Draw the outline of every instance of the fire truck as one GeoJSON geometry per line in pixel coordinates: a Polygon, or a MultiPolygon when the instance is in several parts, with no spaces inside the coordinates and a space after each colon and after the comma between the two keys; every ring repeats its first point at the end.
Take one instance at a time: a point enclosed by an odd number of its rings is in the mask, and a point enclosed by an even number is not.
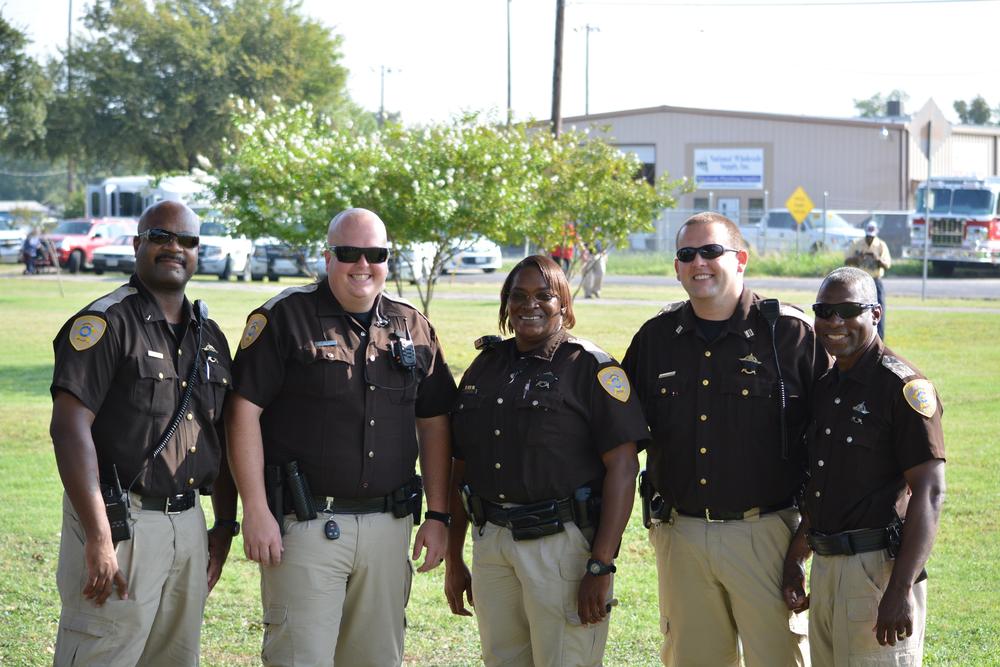
{"type": "Polygon", "coordinates": [[[911,244],[903,248],[903,257],[920,259],[924,257],[925,235],[927,231],[927,217],[930,217],[930,244],[927,252],[933,274],[943,276],[951,275],[958,264],[1000,267],[1000,177],[983,178],[938,178],[921,184],[917,191],[916,208],[911,227],[911,244]],[[930,216],[925,215],[927,203],[930,209],[930,216]]]}

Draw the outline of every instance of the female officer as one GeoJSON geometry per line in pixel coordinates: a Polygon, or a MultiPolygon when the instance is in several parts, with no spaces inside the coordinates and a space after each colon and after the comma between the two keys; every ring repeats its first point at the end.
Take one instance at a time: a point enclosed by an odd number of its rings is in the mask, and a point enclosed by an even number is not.
{"type": "Polygon", "coordinates": [[[566,666],[601,665],[608,629],[607,616],[611,608],[613,561],[632,507],[638,463],[636,442],[648,438],[648,429],[625,374],[614,359],[592,344],[566,333],[575,324],[568,281],[556,263],[546,256],[531,256],[518,263],[507,277],[501,291],[499,330],[515,334],[511,339],[490,338],[463,377],[460,395],[452,414],[455,489],[446,568],[446,595],[453,614],[471,615],[464,605],[463,594],[475,602],[485,665],[566,666]],[[468,517],[460,509],[459,486],[473,523],[473,561],[471,575],[462,556],[468,517]]]}

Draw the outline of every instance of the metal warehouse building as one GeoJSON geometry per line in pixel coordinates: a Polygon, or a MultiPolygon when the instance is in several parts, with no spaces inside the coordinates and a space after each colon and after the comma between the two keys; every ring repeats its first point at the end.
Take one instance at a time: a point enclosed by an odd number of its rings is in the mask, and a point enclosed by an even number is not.
{"type": "Polygon", "coordinates": [[[686,177],[697,185],[695,192],[682,196],[677,210],[669,211],[657,224],[657,233],[633,240],[633,244],[662,250],[672,247],[673,228],[693,211],[715,209],[742,223],[755,222],[767,208],[780,208],[795,189],[801,185],[818,208],[842,211],[906,210],[912,208],[917,185],[927,177],[926,137],[928,120],[933,120],[932,176],[990,176],[1000,174],[1000,127],[950,125],[931,99],[914,115],[871,119],[814,117],[665,106],[566,118],[564,124],[599,131],[604,128],[613,143],[640,156],[648,176],[686,177]]]}

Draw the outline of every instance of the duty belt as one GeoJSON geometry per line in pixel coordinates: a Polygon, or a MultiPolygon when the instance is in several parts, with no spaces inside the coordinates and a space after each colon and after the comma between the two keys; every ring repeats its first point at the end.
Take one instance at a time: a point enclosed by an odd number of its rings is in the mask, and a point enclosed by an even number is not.
{"type": "Polygon", "coordinates": [[[507,507],[483,499],[483,505],[486,521],[502,527],[512,528],[512,518],[530,514],[536,507],[540,512],[552,514],[551,518],[557,518],[563,523],[575,521],[572,498],[566,498],[556,501],[556,512],[551,512],[552,501],[545,501],[537,503],[507,507]]]}
{"type": "Polygon", "coordinates": [[[694,512],[690,512],[680,508],[676,508],[679,515],[703,519],[709,522],[717,522],[743,520],[790,508],[794,506],[793,500],[786,500],[769,506],[754,507],[744,511],[713,510],[706,508],[702,511],[694,512]]]}
{"type": "Polygon", "coordinates": [[[812,531],[807,537],[808,544],[816,554],[824,556],[847,555],[881,550],[887,548],[889,544],[888,534],[885,528],[848,531],[827,535],[812,531]]]}
{"type": "Polygon", "coordinates": [[[389,511],[391,504],[391,499],[388,495],[374,498],[358,499],[337,498],[322,496],[312,496],[313,504],[316,511],[331,514],[363,514],[380,513],[389,511]]]}
{"type": "Polygon", "coordinates": [[[197,503],[197,493],[193,490],[189,490],[174,495],[163,497],[142,496],[137,494],[133,495],[134,498],[138,497],[137,508],[142,510],[155,511],[161,511],[168,515],[173,514],[178,514],[194,507],[197,503]]]}

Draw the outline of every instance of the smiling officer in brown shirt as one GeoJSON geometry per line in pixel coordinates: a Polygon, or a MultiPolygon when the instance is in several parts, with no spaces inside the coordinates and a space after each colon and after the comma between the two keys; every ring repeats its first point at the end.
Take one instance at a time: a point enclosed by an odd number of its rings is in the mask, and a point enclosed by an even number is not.
{"type": "Polygon", "coordinates": [[[828,351],[836,357],[836,366],[818,381],[814,396],[814,421],[809,430],[810,481],[805,496],[805,517],[787,554],[783,590],[789,608],[810,607],[810,645],[813,667],[849,665],[861,660],[866,665],[920,664],[926,614],[926,582],[922,570],[934,542],[945,486],[942,408],[932,384],[911,364],[886,348],[875,331],[881,312],[873,279],[863,270],[845,267],[832,272],[822,283],[815,306],[817,335],[828,351]],[[809,598],[804,593],[804,563],[811,546],[816,555],[811,569],[809,598]]]}
{"type": "Polygon", "coordinates": [[[736,225],[718,213],[701,213],[687,220],[678,232],[675,269],[690,301],[672,304],[639,329],[622,363],[641,399],[653,438],[648,450],[648,478],[666,508],[649,532],[657,555],[664,665],[737,665],[739,636],[747,667],[804,664],[804,618],[790,614],[774,586],[780,586],[783,557],[798,520],[795,499],[805,480],[806,460],[802,437],[807,421],[807,405],[814,379],[828,367],[830,361],[817,342],[810,324],[799,310],[772,302],[773,329],[764,315],[765,303],[742,284],[749,253],[736,225]]]}

